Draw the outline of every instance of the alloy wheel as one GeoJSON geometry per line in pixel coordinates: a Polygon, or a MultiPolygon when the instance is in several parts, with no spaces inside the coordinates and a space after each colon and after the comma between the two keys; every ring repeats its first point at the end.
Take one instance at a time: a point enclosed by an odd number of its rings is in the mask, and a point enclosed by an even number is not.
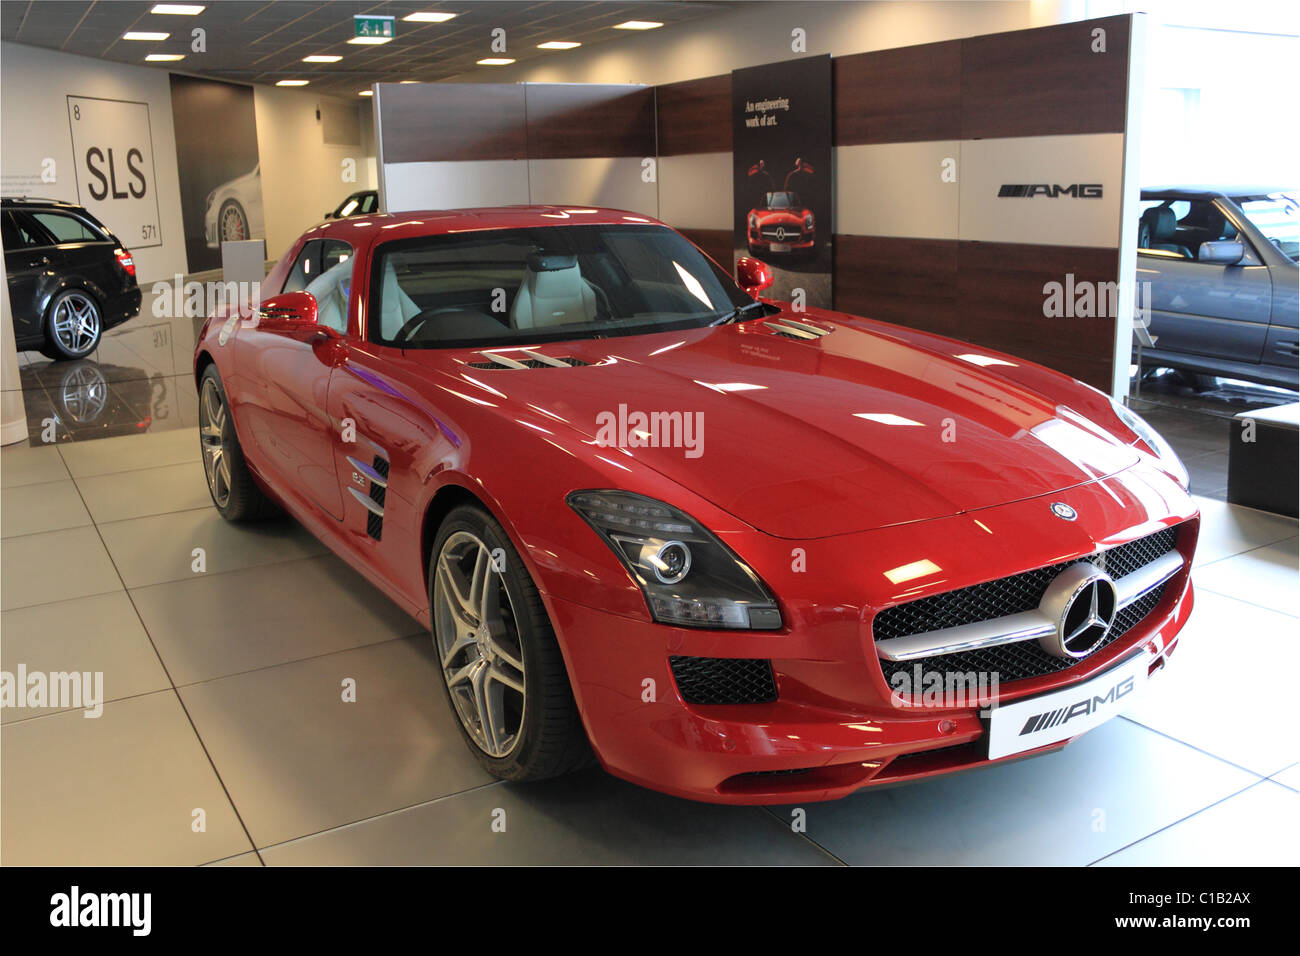
{"type": "Polygon", "coordinates": [[[60,345],[70,354],[79,355],[89,352],[99,338],[101,322],[97,305],[82,293],[73,291],[64,294],[56,306],[52,318],[52,329],[60,345]]]}
{"type": "Polygon", "coordinates": [[[458,531],[448,537],[436,559],[434,594],[434,640],[444,678],[460,721],[477,746],[492,758],[503,758],[510,754],[520,740],[526,702],[523,651],[515,611],[506,586],[504,574],[486,544],[471,532],[458,531]]]}
{"type": "Polygon", "coordinates": [[[229,503],[231,491],[231,478],[230,465],[224,438],[227,410],[223,399],[214,379],[208,377],[203,383],[200,399],[199,418],[199,429],[206,478],[213,498],[218,507],[223,508],[229,503]]]}
{"type": "Polygon", "coordinates": [[[248,230],[242,213],[238,206],[232,204],[227,206],[221,213],[221,234],[223,239],[231,241],[246,239],[248,230]]]}

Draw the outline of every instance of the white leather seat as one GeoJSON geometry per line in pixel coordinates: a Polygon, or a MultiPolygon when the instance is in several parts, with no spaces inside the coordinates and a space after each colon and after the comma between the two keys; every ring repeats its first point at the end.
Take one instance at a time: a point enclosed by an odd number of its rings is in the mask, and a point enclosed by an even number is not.
{"type": "MultiPolygon", "coordinates": [[[[583,278],[575,260],[572,265],[559,268],[538,268],[531,262],[515,298],[511,312],[512,325],[517,329],[530,329],[593,321],[597,313],[597,299],[591,288],[583,278]]],[[[555,259],[573,261],[572,257],[538,257],[541,265],[553,264],[555,259]]]]}
{"type": "Polygon", "coordinates": [[[394,268],[390,261],[385,263],[381,292],[381,310],[380,323],[381,337],[385,340],[392,340],[408,320],[420,313],[421,309],[401,288],[394,268]]]}
{"type": "Polygon", "coordinates": [[[329,327],[343,333],[347,331],[348,299],[344,287],[351,275],[353,264],[350,258],[338,263],[312,280],[306,287],[304,291],[311,293],[317,301],[317,319],[318,325],[329,327]]]}

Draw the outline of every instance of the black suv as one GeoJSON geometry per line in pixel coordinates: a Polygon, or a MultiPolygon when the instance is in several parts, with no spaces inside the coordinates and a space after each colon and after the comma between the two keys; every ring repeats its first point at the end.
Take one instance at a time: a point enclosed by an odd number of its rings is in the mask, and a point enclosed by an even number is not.
{"type": "Polygon", "coordinates": [[[132,253],[101,223],[80,205],[58,200],[0,197],[0,226],[17,349],[38,349],[53,360],[84,358],[96,348],[104,331],[137,315],[142,301],[132,253]]]}

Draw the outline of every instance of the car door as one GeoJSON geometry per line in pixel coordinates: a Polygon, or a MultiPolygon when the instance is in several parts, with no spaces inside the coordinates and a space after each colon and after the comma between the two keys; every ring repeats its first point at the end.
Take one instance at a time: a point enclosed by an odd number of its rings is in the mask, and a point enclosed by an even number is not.
{"type": "MultiPolygon", "coordinates": [[[[342,503],[333,456],[337,431],[326,410],[332,366],[322,328],[280,328],[268,318],[262,317],[240,328],[231,340],[241,385],[241,407],[236,411],[244,433],[256,446],[254,464],[275,473],[274,479],[336,519],[342,517],[342,503]]],[[[321,273],[322,240],[311,240],[302,248],[281,292],[304,291],[321,273]]]]}
{"type": "Polygon", "coordinates": [[[108,295],[121,285],[117,272],[119,268],[112,253],[115,243],[79,217],[68,212],[49,210],[32,210],[29,214],[54,241],[59,274],[80,284],[89,285],[92,290],[108,295]]]}
{"type": "Polygon", "coordinates": [[[0,215],[11,309],[13,316],[15,340],[20,346],[28,346],[40,340],[43,333],[42,327],[44,291],[54,273],[52,266],[57,254],[48,236],[22,212],[4,210],[0,215]]]}
{"type": "MultiPolygon", "coordinates": [[[[1198,261],[1196,248],[1178,245],[1174,237],[1167,242],[1151,242],[1151,248],[1138,247],[1139,296],[1146,294],[1142,283],[1149,283],[1151,331],[1160,350],[1252,364],[1260,363],[1269,329],[1271,305],[1271,283],[1268,269],[1249,242],[1244,242],[1244,256],[1239,263],[1228,265],[1198,261]]],[[[1193,207],[1210,200],[1182,200],[1172,203],[1181,221],[1202,221],[1205,211],[1193,207]]]]}

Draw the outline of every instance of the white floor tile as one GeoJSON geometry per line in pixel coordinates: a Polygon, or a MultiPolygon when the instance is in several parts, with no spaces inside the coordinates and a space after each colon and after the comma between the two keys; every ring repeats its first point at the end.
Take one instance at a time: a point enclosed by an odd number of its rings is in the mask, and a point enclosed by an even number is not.
{"type": "Polygon", "coordinates": [[[1216,867],[1239,866],[1300,866],[1300,794],[1268,781],[1264,781],[1099,861],[1100,866],[1216,867]]]}

